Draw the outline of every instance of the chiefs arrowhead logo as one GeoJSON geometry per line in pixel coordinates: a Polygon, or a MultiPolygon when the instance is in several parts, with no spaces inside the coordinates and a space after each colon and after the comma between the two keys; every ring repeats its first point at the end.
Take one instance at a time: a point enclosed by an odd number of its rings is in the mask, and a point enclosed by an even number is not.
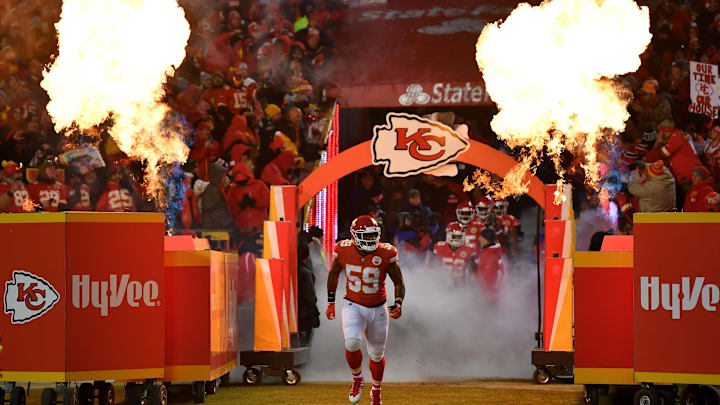
{"type": "Polygon", "coordinates": [[[428,170],[442,166],[454,159],[469,148],[469,142],[452,129],[444,124],[406,113],[391,113],[386,116],[387,125],[376,125],[373,129],[372,152],[374,165],[385,164],[384,175],[390,177],[402,177],[421,173],[428,170]]]}
{"type": "Polygon", "coordinates": [[[4,314],[11,314],[11,324],[24,324],[40,317],[51,309],[59,300],[60,296],[56,289],[47,281],[41,277],[31,273],[18,270],[14,270],[12,274],[14,280],[5,282],[4,307],[4,314]]]}

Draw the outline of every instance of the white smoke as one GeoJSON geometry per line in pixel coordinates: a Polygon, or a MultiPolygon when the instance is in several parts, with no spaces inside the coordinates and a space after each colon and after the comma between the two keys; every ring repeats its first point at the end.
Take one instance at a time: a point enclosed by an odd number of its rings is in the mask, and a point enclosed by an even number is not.
{"type": "MultiPolygon", "coordinates": [[[[531,375],[530,352],[535,345],[534,334],[537,324],[537,274],[529,255],[508,270],[502,283],[499,302],[493,304],[489,303],[474,277],[466,285],[454,287],[450,274],[442,269],[431,268],[401,253],[400,265],[404,276],[407,291],[400,320],[391,320],[386,352],[385,381],[412,381],[501,377],[506,378],[527,378],[531,375]]],[[[322,311],[320,328],[315,330],[311,351],[311,362],[302,370],[304,381],[349,381],[350,375],[344,354],[344,343],[339,319],[329,322],[325,317],[326,296],[325,279],[317,279],[318,308],[322,311]]],[[[363,373],[369,378],[368,357],[363,344],[363,373]]],[[[387,279],[388,299],[394,298],[392,281],[387,279]]],[[[346,286],[342,276],[338,291],[340,297],[346,286]]],[[[339,304],[338,315],[342,312],[339,304]]]]}

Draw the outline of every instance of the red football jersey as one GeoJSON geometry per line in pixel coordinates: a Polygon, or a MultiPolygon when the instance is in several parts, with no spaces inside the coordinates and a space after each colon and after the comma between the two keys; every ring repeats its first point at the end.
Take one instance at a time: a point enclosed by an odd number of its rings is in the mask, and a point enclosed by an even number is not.
{"type": "Polygon", "coordinates": [[[59,205],[67,203],[66,202],[62,195],[63,185],[57,181],[53,184],[48,184],[39,182],[28,185],[28,191],[32,200],[41,207],[44,211],[51,212],[55,212],[59,211],[59,205]]]}
{"type": "Polygon", "coordinates": [[[253,108],[252,98],[253,94],[253,89],[248,88],[244,88],[240,89],[231,87],[226,90],[226,100],[228,108],[235,114],[240,114],[241,110],[247,108],[252,110],[253,108]]]}
{"type": "Polygon", "coordinates": [[[108,182],[106,189],[99,199],[96,209],[98,211],[112,211],[116,212],[133,211],[131,212],[137,211],[133,198],[128,189],[122,187],[115,183],[108,182]]]}
{"type": "MultiPolygon", "coordinates": [[[[73,211],[91,211],[90,194],[90,189],[88,185],[82,184],[79,191],[80,193],[80,201],[70,209],[73,211]]],[[[65,201],[73,197],[76,192],[75,186],[69,185],[65,185],[62,191],[62,196],[65,201]]]]}
{"type": "Polygon", "coordinates": [[[354,303],[368,307],[375,307],[383,304],[386,300],[386,293],[385,282],[387,269],[391,263],[398,262],[398,251],[394,246],[388,243],[380,243],[376,250],[363,256],[350,239],[339,241],[335,246],[333,252],[334,260],[339,261],[347,277],[346,298],[354,303]]]}
{"type": "Polygon", "coordinates": [[[452,249],[450,245],[444,241],[440,241],[435,244],[433,251],[434,255],[442,259],[443,268],[451,272],[454,276],[462,278],[466,275],[466,271],[468,267],[468,263],[474,258],[476,251],[475,245],[464,245],[456,249],[452,249]]]}
{"type": "Polygon", "coordinates": [[[504,234],[509,234],[511,230],[519,226],[519,221],[512,215],[507,214],[497,218],[498,224],[502,230],[504,234]]]}
{"type": "MultiPolygon", "coordinates": [[[[26,200],[30,200],[30,196],[28,191],[23,185],[14,192],[9,205],[4,212],[12,212],[14,213],[25,212],[23,205],[26,200]]],[[[4,185],[0,185],[0,195],[7,193],[10,189],[10,185],[2,184],[4,185]]]]}
{"type": "Polygon", "coordinates": [[[477,240],[480,233],[485,227],[485,221],[481,219],[474,215],[472,222],[464,228],[465,232],[464,241],[464,245],[473,245],[477,246],[477,240]]]}

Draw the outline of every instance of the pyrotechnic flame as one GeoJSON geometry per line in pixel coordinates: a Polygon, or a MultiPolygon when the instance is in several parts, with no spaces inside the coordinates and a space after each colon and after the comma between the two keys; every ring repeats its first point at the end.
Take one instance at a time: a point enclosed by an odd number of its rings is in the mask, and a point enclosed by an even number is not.
{"type": "Polygon", "coordinates": [[[35,211],[35,207],[39,207],[40,206],[36,204],[29,198],[25,198],[23,201],[23,206],[22,208],[24,212],[30,212],[35,211]]]}
{"type": "Polygon", "coordinates": [[[650,41],[648,8],[638,6],[633,0],[553,0],[534,7],[524,3],[519,5],[504,22],[496,22],[485,27],[478,40],[476,58],[489,94],[500,110],[491,123],[492,130],[512,148],[521,148],[520,164],[500,184],[488,182],[488,176],[479,174],[465,184],[470,187],[480,185],[503,196],[527,192],[527,183],[522,173],[535,171],[544,150],[553,161],[557,172],[562,178],[561,155],[566,149],[582,159],[588,185],[594,187],[599,179],[596,145],[603,135],[622,131],[629,116],[626,108],[630,98],[625,89],[611,79],[616,76],[637,70],[641,63],[639,57],[650,41]]]}
{"type": "Polygon", "coordinates": [[[162,165],[185,161],[189,152],[182,135],[162,122],[170,109],[161,101],[164,94],[162,86],[166,80],[183,61],[190,28],[182,9],[175,0],[64,0],[60,20],[57,25],[59,53],[50,67],[43,75],[42,87],[48,92],[50,99],[47,108],[57,131],[72,129],[87,131],[110,118],[113,124],[109,132],[123,152],[132,157],[145,161],[148,190],[153,196],[161,196],[163,186],[159,171],[162,165]]]}

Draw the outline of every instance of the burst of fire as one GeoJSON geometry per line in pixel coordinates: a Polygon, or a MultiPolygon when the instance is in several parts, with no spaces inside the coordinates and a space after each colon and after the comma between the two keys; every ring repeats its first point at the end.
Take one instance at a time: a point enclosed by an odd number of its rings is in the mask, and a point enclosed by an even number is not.
{"type": "Polygon", "coordinates": [[[109,119],[113,122],[109,132],[123,152],[129,156],[146,162],[146,176],[148,191],[155,196],[161,196],[163,187],[160,170],[163,165],[186,160],[188,153],[182,134],[163,122],[170,108],[162,102],[164,92],[162,87],[166,80],[183,61],[190,28],[182,9],[175,0],[63,0],[61,18],[57,25],[59,52],[49,69],[44,72],[44,79],[41,84],[51,98],[47,108],[57,131],[72,130],[88,131],[109,119]]]}
{"type": "Polygon", "coordinates": [[[34,203],[30,198],[25,198],[23,201],[23,208],[22,206],[23,211],[27,212],[31,212],[35,211],[35,208],[40,206],[39,205],[34,203]]]}
{"type": "Polygon", "coordinates": [[[596,146],[603,136],[622,131],[629,116],[627,109],[630,98],[628,92],[612,79],[616,76],[635,71],[640,65],[640,55],[650,42],[648,7],[640,7],[632,0],[552,0],[535,7],[525,3],[519,5],[504,22],[489,24],[483,29],[476,46],[476,58],[489,94],[500,110],[491,123],[492,130],[512,148],[518,148],[521,153],[518,165],[500,183],[481,171],[465,182],[466,189],[482,185],[498,198],[527,192],[526,172],[534,173],[544,152],[553,160],[558,175],[562,178],[565,174],[561,164],[561,155],[566,150],[581,158],[588,185],[594,187],[599,179],[596,146]]]}

